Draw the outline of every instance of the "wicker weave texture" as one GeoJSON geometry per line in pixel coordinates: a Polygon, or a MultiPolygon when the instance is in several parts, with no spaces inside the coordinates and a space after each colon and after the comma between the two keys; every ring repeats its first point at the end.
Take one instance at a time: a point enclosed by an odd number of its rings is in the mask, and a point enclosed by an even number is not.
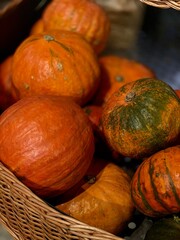
{"type": "Polygon", "coordinates": [[[0,222],[4,225],[15,240],[57,240],[61,239],[66,240],[66,239],[103,240],[123,240],[122,238],[118,237],[107,232],[90,226],[81,222],[62,213],[50,206],[38,197],[33,193],[23,184],[6,168],[0,163],[0,222]]]}
{"type": "Polygon", "coordinates": [[[166,8],[172,8],[178,10],[180,10],[180,1],[178,0],[139,0],[142,2],[148,5],[155,6],[153,7],[166,8]]]}

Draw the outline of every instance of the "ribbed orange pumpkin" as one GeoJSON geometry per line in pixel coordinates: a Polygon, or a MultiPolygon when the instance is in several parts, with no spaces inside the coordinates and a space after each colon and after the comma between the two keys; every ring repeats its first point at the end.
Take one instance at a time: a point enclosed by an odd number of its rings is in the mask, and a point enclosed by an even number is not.
{"type": "Polygon", "coordinates": [[[169,215],[173,213],[180,213],[180,151],[180,146],[174,146],[158,152],[143,161],[136,171],[133,177],[131,185],[131,192],[133,201],[137,209],[144,214],[148,216],[155,217],[161,217],[165,215],[169,215]]]}
{"type": "Polygon", "coordinates": [[[42,17],[44,26],[44,30],[55,29],[61,29],[80,33],[92,46],[98,55],[105,47],[109,36],[110,28],[110,22],[108,16],[103,8],[94,1],[88,0],[54,0],[49,3],[49,5],[45,9],[42,17]]]}
{"type": "Polygon", "coordinates": [[[149,156],[154,153],[171,145],[177,138],[180,133],[180,100],[172,88],[166,83],[157,79],[145,78],[147,79],[141,79],[128,83],[123,86],[108,99],[104,106],[102,116],[102,130],[105,138],[112,149],[127,157],[134,158],[141,158],[149,156]]]}
{"type": "Polygon", "coordinates": [[[15,87],[19,93],[20,98],[27,96],[42,94],[71,96],[78,104],[83,105],[92,98],[99,85],[99,76],[100,72],[97,58],[92,48],[78,33],[57,30],[53,30],[39,34],[35,34],[30,36],[22,42],[15,52],[13,57],[12,74],[12,80],[15,87]]]}
{"type": "Polygon", "coordinates": [[[92,128],[89,120],[81,107],[68,97],[52,96],[41,96],[24,97],[12,105],[2,113],[0,120],[0,159],[19,179],[39,196],[44,197],[52,197],[65,191],[74,185],[83,177],[89,166],[92,160],[94,152],[94,137],[92,128]]]}
{"type": "Polygon", "coordinates": [[[112,94],[113,93],[125,84],[132,81],[142,78],[153,77],[151,78],[155,77],[155,75],[153,71],[148,67],[142,63],[134,60],[119,56],[113,55],[106,55],[99,58],[99,62],[101,71],[101,75],[100,79],[101,79],[100,85],[96,94],[93,100],[94,105],[95,104],[102,105],[112,94]]]}
{"type": "Polygon", "coordinates": [[[44,31],[44,27],[42,19],[41,18],[37,20],[33,25],[30,30],[30,34],[32,35],[33,34],[42,33],[44,31]]]}

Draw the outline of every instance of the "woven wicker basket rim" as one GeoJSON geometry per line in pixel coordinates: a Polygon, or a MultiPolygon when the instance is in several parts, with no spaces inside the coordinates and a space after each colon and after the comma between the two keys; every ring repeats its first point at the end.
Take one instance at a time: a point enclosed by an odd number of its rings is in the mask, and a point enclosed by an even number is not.
{"type": "Polygon", "coordinates": [[[63,239],[75,239],[98,240],[124,240],[119,237],[98,228],[92,227],[73,218],[63,213],[57,209],[53,207],[41,199],[37,196],[28,188],[24,184],[18,180],[14,174],[10,171],[0,162],[0,223],[2,223],[15,240],[26,240],[31,239],[42,240],[46,239],[50,240],[63,239]]]}
{"type": "Polygon", "coordinates": [[[172,8],[176,10],[180,10],[180,0],[139,0],[142,2],[148,5],[160,8],[165,8],[163,9],[167,8],[165,9],[169,8],[172,8]]]}

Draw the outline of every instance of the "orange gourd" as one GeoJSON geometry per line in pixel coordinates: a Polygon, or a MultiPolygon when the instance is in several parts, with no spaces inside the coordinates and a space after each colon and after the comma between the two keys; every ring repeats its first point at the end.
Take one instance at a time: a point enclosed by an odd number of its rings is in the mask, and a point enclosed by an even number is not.
{"type": "Polygon", "coordinates": [[[134,212],[134,208],[131,197],[130,192],[130,178],[126,172],[122,169],[113,163],[106,161],[102,159],[94,159],[90,167],[86,173],[84,178],[73,188],[64,194],[64,196],[59,196],[61,203],[57,204],[56,203],[56,207],[67,214],[91,226],[94,226],[115,234],[117,234],[124,229],[127,223],[131,218],[134,212]]]}
{"type": "Polygon", "coordinates": [[[100,75],[99,65],[95,53],[89,44],[77,33],[67,31],[54,30],[38,34],[33,34],[23,41],[16,50],[13,56],[12,75],[12,80],[20,98],[27,96],[43,94],[54,95],[60,95],[72,97],[74,101],[81,105],[83,105],[90,100],[96,91],[99,85],[99,73],[100,75]]]}
{"type": "Polygon", "coordinates": [[[92,160],[94,152],[94,137],[92,127],[87,117],[82,108],[68,97],[58,96],[42,96],[37,96],[25,97],[18,101],[3,112],[0,119],[0,158],[3,164],[8,168],[27,186],[40,197],[47,198],[57,195],[69,189],[83,177],[89,166],[92,160]]]}
{"type": "Polygon", "coordinates": [[[74,32],[77,32],[83,36],[91,45],[94,49],[97,54],[98,54],[104,50],[109,36],[110,28],[110,21],[108,16],[103,8],[94,1],[88,0],[52,0],[49,4],[45,9],[43,13],[42,18],[44,26],[44,30],[57,29],[66,30],[74,32]]]}

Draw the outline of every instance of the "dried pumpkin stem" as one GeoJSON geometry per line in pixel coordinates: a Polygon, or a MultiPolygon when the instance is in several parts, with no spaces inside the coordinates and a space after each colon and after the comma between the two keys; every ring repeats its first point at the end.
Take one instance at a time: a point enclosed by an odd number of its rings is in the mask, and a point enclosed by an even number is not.
{"type": "Polygon", "coordinates": [[[129,92],[126,96],[125,101],[128,102],[132,101],[135,96],[136,96],[135,92],[129,92]]]}

